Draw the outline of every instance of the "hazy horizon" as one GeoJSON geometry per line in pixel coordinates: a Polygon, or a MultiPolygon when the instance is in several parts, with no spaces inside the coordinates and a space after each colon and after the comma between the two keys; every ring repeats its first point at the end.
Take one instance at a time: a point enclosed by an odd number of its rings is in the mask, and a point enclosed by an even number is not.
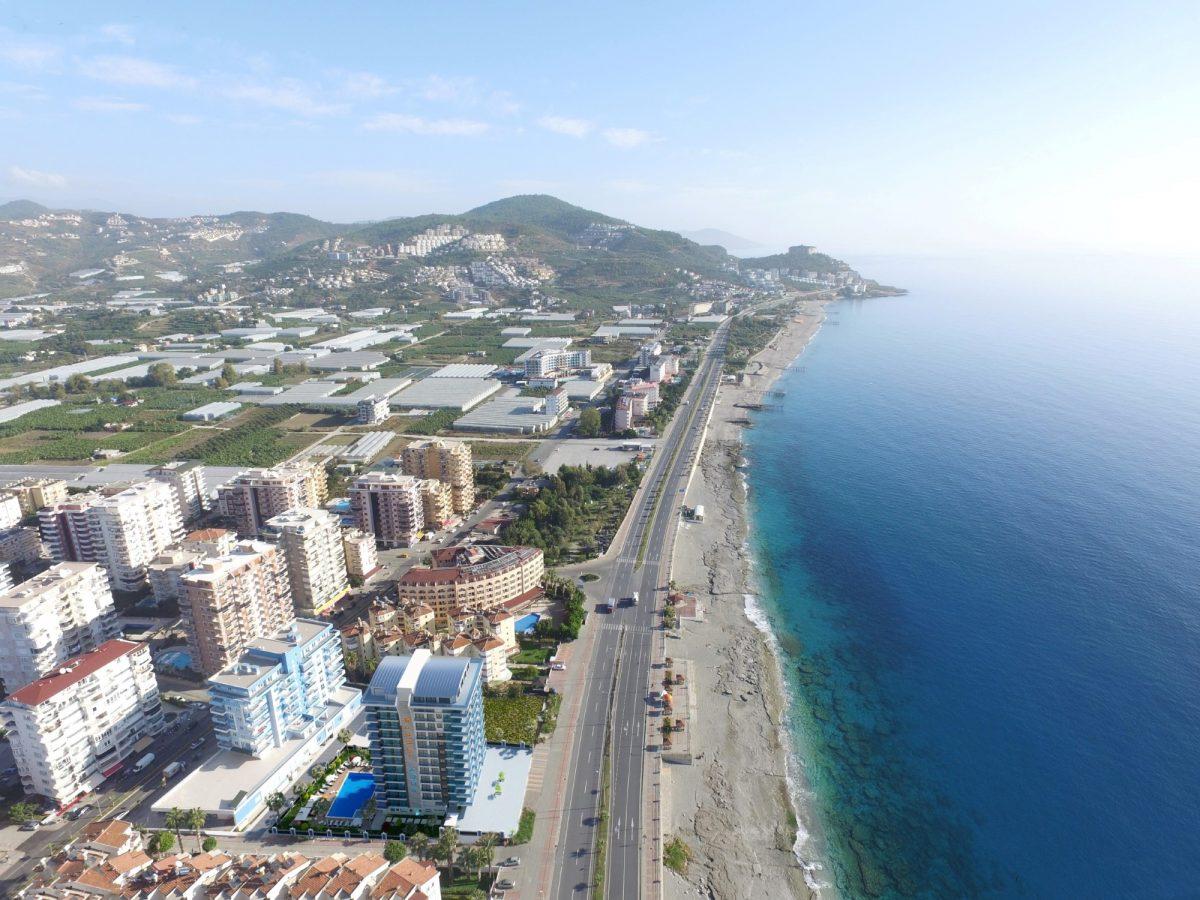
{"type": "Polygon", "coordinates": [[[1200,149],[1200,60],[1192,51],[1199,32],[1195,7],[1159,3],[1154,10],[1026,5],[991,11],[940,3],[894,9],[882,4],[839,10],[761,4],[735,12],[715,7],[681,18],[676,11],[608,3],[603,17],[533,5],[399,10],[370,4],[332,16],[328,7],[301,3],[288,17],[224,2],[193,9],[133,3],[102,9],[65,3],[8,16],[0,34],[0,196],[165,216],[249,209],[296,212],[341,222],[467,209],[515,193],[544,193],[650,227],[687,231],[718,228],[772,249],[809,242],[836,254],[1046,251],[1188,254],[1196,250],[1189,213],[1200,197],[1192,162],[1200,149]]]}

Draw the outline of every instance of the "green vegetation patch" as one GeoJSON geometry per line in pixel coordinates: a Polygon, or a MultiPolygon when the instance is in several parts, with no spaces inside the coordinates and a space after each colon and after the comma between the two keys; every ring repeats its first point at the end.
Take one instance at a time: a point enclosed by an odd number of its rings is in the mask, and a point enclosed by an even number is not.
{"type": "Polygon", "coordinates": [[[181,454],[186,458],[201,459],[206,465],[269,467],[285,460],[316,438],[310,435],[289,434],[276,426],[292,417],[298,411],[292,406],[277,406],[253,409],[237,426],[216,432],[212,436],[181,454]]]}
{"type": "Polygon", "coordinates": [[[685,875],[688,864],[692,857],[692,850],[679,836],[674,836],[664,845],[663,854],[663,864],[680,875],[685,875]]]}
{"type": "Polygon", "coordinates": [[[485,737],[491,743],[524,744],[532,746],[537,741],[539,722],[544,703],[543,697],[521,694],[516,696],[500,695],[484,696],[485,737]]]}
{"type": "Polygon", "coordinates": [[[536,815],[534,811],[525,807],[522,811],[518,828],[514,833],[511,839],[511,843],[515,845],[527,843],[531,840],[533,833],[535,823],[536,815]]]}

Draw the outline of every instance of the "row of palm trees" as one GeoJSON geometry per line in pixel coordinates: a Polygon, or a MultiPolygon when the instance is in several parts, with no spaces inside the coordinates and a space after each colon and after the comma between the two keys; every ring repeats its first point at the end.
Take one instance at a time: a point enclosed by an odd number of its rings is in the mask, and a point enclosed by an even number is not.
{"type": "Polygon", "coordinates": [[[182,830],[186,829],[194,832],[196,840],[197,853],[201,851],[201,831],[205,824],[207,815],[201,808],[182,809],[175,806],[165,814],[165,826],[174,832],[177,838],[179,849],[183,850],[182,830]]]}
{"type": "Polygon", "coordinates": [[[495,849],[499,842],[499,835],[487,833],[480,836],[475,843],[464,848],[459,852],[459,834],[455,828],[444,828],[436,841],[423,833],[418,832],[407,838],[405,845],[409,853],[419,859],[445,860],[450,880],[453,880],[456,860],[468,869],[475,869],[478,877],[482,877],[483,870],[494,864],[495,849]]]}

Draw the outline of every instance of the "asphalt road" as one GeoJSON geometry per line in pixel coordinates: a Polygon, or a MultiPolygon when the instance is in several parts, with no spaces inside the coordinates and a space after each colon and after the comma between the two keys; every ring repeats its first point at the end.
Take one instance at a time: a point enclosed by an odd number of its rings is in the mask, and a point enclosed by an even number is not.
{"type": "Polygon", "coordinates": [[[125,818],[140,822],[148,820],[150,802],[164,791],[163,770],[174,760],[185,761],[185,770],[192,768],[194,755],[209,756],[217,749],[208,712],[206,707],[193,714],[190,726],[182,726],[173,732],[168,729],[158,735],[147,751],[155,753],[156,759],[145,771],[138,773],[131,772],[137,757],[130,758],[125,769],[103,783],[98,791],[82,800],[94,809],[73,822],[63,819],[32,833],[19,847],[28,859],[8,870],[0,881],[0,897],[16,896],[18,890],[27,881],[39,859],[52,854],[53,848],[68,843],[92,820],[125,818]],[[194,750],[189,746],[196,740],[204,740],[203,746],[194,750]]]}
{"type": "Polygon", "coordinates": [[[640,495],[618,556],[602,581],[608,596],[618,601],[613,613],[593,613],[590,626],[600,628],[588,676],[589,692],[582,709],[571,750],[560,835],[550,887],[550,897],[581,898],[591,894],[596,862],[595,843],[599,833],[600,790],[605,740],[610,731],[610,791],[604,885],[606,896],[636,899],[642,894],[643,773],[646,754],[658,745],[658,735],[647,733],[659,723],[657,704],[651,701],[650,671],[653,631],[661,626],[660,614],[669,577],[671,536],[677,524],[686,483],[722,373],[729,324],[720,327],[646,476],[648,488],[640,495]],[[636,607],[627,601],[636,590],[641,598],[636,607]],[[646,541],[641,562],[637,559],[646,541]]]}

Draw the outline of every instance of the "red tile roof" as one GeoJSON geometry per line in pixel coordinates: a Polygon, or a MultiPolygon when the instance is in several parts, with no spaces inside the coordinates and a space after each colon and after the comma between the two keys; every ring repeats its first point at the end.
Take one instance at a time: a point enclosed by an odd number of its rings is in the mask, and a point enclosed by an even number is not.
{"type": "Polygon", "coordinates": [[[144,647],[141,643],[118,639],[108,641],[93,651],[67,660],[55,673],[31,683],[12,693],[6,702],[15,702],[30,706],[36,706],[52,698],[117,659],[144,647]]]}

